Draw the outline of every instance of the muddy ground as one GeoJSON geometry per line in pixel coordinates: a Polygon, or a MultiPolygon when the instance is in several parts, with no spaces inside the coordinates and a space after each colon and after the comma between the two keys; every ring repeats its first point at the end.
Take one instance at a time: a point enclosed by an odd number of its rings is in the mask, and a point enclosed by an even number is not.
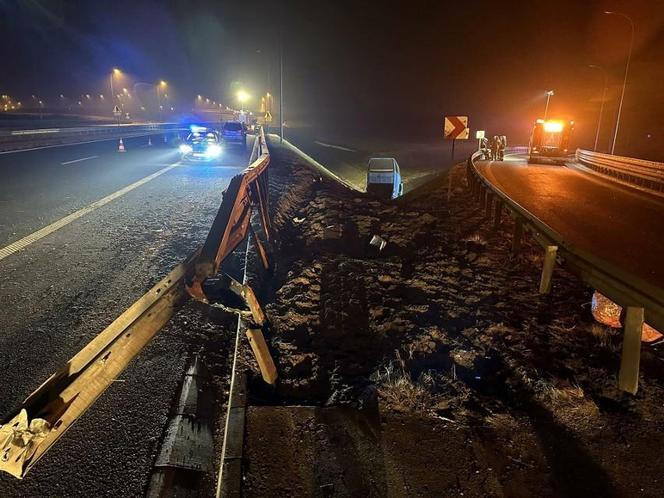
{"type": "Polygon", "coordinates": [[[518,257],[510,256],[511,220],[505,218],[498,232],[466,191],[463,167],[451,171],[452,196],[447,200],[448,178],[444,175],[395,202],[374,201],[315,174],[295,156],[273,144],[270,180],[274,224],[273,275],[263,280],[253,276],[270,322],[269,339],[280,377],[277,387],[269,390],[260,382],[246,346],[242,354],[253,374],[245,440],[244,494],[253,496],[661,496],[664,462],[658,455],[664,443],[664,367],[658,346],[643,347],[640,391],[635,397],[616,390],[621,334],[594,322],[590,311],[591,289],[561,268],[556,268],[551,295],[537,295],[542,257],[540,247],[528,241],[518,257]],[[382,252],[368,243],[374,234],[388,241],[382,252]]]}

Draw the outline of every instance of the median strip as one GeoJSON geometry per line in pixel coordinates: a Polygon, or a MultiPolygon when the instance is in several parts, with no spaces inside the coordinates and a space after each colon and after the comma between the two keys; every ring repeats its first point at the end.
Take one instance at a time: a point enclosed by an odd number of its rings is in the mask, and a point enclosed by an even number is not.
{"type": "Polygon", "coordinates": [[[0,249],[0,260],[5,258],[41,239],[89,213],[103,206],[124,195],[134,189],[154,179],[172,169],[176,167],[180,163],[174,163],[105,197],[79,210],[74,212],[47,226],[5,247],[0,249]]]}

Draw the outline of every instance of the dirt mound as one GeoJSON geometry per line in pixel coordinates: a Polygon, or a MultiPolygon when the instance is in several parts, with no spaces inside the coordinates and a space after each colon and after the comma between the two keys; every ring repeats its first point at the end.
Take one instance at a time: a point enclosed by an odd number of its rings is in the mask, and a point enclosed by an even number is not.
{"type": "Polygon", "coordinates": [[[270,343],[281,379],[275,391],[264,390],[257,381],[252,384],[254,403],[365,407],[379,403],[382,417],[410,415],[467,431],[479,440],[483,461],[489,458],[506,495],[552,495],[600,492],[605,496],[635,492],[635,485],[655,491],[662,465],[652,459],[664,439],[661,433],[664,371],[657,348],[646,348],[643,353],[641,391],[635,398],[615,389],[621,339],[620,334],[594,322],[589,308],[592,291],[562,269],[556,268],[551,295],[537,295],[542,256],[539,247],[528,243],[516,259],[509,253],[511,220],[505,220],[503,230],[495,231],[466,191],[464,168],[458,167],[396,202],[381,202],[321,178],[288,152],[274,146],[270,185],[275,223],[274,276],[262,296],[270,323],[270,343]],[[388,243],[381,249],[369,243],[375,234],[388,243]],[[629,463],[616,464],[613,454],[625,455],[629,463]]]}

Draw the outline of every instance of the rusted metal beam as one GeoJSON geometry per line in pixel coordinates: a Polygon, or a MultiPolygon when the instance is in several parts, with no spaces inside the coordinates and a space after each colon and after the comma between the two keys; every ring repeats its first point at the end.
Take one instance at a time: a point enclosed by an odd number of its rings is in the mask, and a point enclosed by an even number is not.
{"type": "Polygon", "coordinates": [[[0,469],[21,479],[46,452],[96,400],[112,383],[135,357],[151,340],[171,317],[177,305],[183,302],[187,297],[184,287],[184,277],[200,252],[196,251],[123,313],[68,362],[64,368],[54,374],[26,399],[13,418],[0,427],[0,469]]]}
{"type": "Polygon", "coordinates": [[[246,330],[246,334],[253,352],[258,364],[263,380],[270,385],[274,385],[277,378],[277,371],[263,334],[262,330],[250,328],[246,330]]]}
{"type": "Polygon", "coordinates": [[[264,246],[253,227],[250,223],[250,229],[252,237],[257,248],[264,268],[266,270],[270,269],[270,265],[266,250],[264,246]]]}
{"type": "Polygon", "coordinates": [[[268,235],[270,229],[268,216],[266,184],[262,190],[259,183],[266,181],[260,177],[266,173],[266,169],[269,163],[269,155],[264,155],[258,159],[240,175],[233,178],[224,194],[222,202],[201,252],[195,263],[195,271],[187,276],[187,290],[191,296],[200,301],[208,303],[209,299],[205,294],[202,287],[205,280],[217,274],[222,263],[239,245],[247,236],[250,224],[253,204],[258,204],[261,214],[264,229],[268,235]]]}

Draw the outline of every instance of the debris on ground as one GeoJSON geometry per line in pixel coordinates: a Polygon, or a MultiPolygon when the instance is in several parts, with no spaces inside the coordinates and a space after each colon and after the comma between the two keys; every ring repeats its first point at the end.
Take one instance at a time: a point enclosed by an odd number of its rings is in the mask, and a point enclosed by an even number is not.
{"type": "Polygon", "coordinates": [[[518,257],[510,255],[512,221],[507,218],[497,232],[465,189],[465,171],[461,166],[393,202],[373,199],[316,175],[295,155],[274,145],[270,177],[275,242],[273,246],[274,274],[260,297],[271,325],[268,338],[280,378],[275,390],[263,388],[257,376],[251,386],[252,406],[248,412],[245,481],[248,496],[308,493],[320,496],[322,487],[333,483],[335,496],[486,496],[659,495],[664,464],[653,457],[664,443],[664,364],[658,350],[643,346],[640,391],[633,397],[615,388],[622,332],[594,322],[590,305],[593,291],[562,268],[556,267],[551,295],[537,294],[542,258],[540,247],[527,241],[518,257]],[[390,242],[379,252],[370,243],[376,234],[390,242]],[[290,462],[274,463],[275,450],[290,462]]]}

